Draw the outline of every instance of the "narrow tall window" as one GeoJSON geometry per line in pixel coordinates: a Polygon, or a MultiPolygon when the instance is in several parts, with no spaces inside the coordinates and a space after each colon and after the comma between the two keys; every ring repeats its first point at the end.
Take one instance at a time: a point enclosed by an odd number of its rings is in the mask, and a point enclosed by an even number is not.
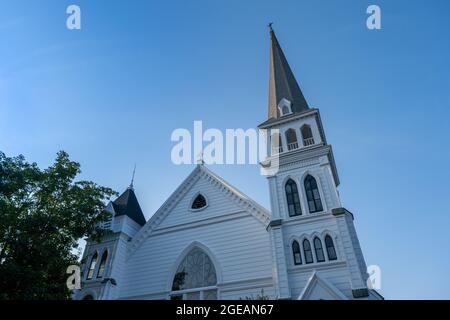
{"type": "Polygon", "coordinates": [[[292,243],[292,249],[293,253],[294,263],[296,265],[301,265],[302,263],[300,248],[299,242],[295,241],[292,243]]]}
{"type": "Polygon", "coordinates": [[[318,262],[323,262],[325,261],[325,257],[324,254],[321,240],[317,237],[315,237],[314,242],[314,247],[316,255],[317,261],[318,262]]]}
{"type": "Polygon", "coordinates": [[[312,145],[315,143],[314,140],[311,128],[309,125],[305,125],[301,127],[301,132],[303,141],[303,145],[306,146],[312,145]]]}
{"type": "Polygon", "coordinates": [[[206,207],[207,203],[205,197],[203,195],[199,194],[194,200],[191,207],[192,209],[197,210],[206,207]]]}
{"type": "Polygon", "coordinates": [[[313,213],[323,211],[323,207],[321,201],[320,195],[317,184],[316,179],[310,175],[309,175],[305,178],[304,183],[307,199],[310,213],[313,213]]]}
{"type": "Polygon", "coordinates": [[[98,271],[97,275],[97,279],[98,278],[104,277],[103,276],[105,270],[108,254],[108,253],[109,252],[105,251],[102,256],[100,262],[98,271]]]}
{"type": "Polygon", "coordinates": [[[297,136],[295,130],[291,128],[285,132],[285,133],[287,144],[288,151],[289,150],[293,150],[298,148],[297,136]]]}
{"type": "Polygon", "coordinates": [[[301,209],[299,195],[297,186],[295,182],[291,179],[290,179],[286,182],[285,189],[288,207],[289,216],[295,216],[300,215],[302,214],[301,209]]]}
{"type": "Polygon", "coordinates": [[[313,263],[313,258],[311,246],[309,240],[305,239],[303,242],[303,247],[305,258],[306,265],[307,264],[313,263]]]}
{"type": "Polygon", "coordinates": [[[337,259],[336,251],[334,245],[333,241],[331,237],[332,236],[327,235],[325,238],[325,245],[327,250],[328,260],[332,261],[337,259]]]}
{"type": "Polygon", "coordinates": [[[91,260],[91,261],[88,272],[87,278],[88,280],[93,278],[94,273],[98,257],[98,253],[96,251],[91,260]]]}

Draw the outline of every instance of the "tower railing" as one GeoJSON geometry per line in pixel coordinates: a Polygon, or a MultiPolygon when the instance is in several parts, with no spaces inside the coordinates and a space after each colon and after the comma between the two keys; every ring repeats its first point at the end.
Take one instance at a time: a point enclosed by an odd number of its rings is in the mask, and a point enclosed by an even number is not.
{"type": "Polygon", "coordinates": [[[298,149],[299,145],[298,146],[298,142],[292,142],[291,144],[290,142],[287,146],[289,151],[291,150],[298,149]]]}
{"type": "Polygon", "coordinates": [[[315,138],[310,137],[312,138],[307,138],[303,139],[303,142],[304,146],[308,146],[313,145],[315,144],[314,139],[315,138]]]}

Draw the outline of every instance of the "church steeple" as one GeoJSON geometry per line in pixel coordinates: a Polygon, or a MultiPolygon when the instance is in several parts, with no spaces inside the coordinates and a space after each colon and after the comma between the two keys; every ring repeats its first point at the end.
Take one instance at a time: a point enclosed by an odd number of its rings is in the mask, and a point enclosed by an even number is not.
{"type": "Polygon", "coordinates": [[[272,23],[269,24],[270,32],[270,68],[269,91],[269,97],[268,118],[277,118],[284,114],[280,112],[280,102],[288,103],[289,112],[298,113],[309,109],[308,103],[305,99],[301,90],[295,78],[273,30],[272,23]]]}

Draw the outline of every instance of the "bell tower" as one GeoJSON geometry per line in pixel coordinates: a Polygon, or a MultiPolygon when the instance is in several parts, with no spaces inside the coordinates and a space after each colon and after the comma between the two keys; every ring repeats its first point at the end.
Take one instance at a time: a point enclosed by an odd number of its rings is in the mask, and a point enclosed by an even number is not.
{"type": "Polygon", "coordinates": [[[376,296],[367,287],[367,270],[353,222],[354,215],[342,207],[338,191],[339,179],[331,145],[327,142],[319,111],[308,104],[281,48],[273,29],[270,24],[270,65],[268,119],[259,125],[259,129],[266,129],[269,135],[268,156],[262,166],[277,162],[278,170],[267,177],[269,186],[272,216],[268,231],[271,237],[274,275],[276,292],[279,299],[369,299],[376,296]]]}

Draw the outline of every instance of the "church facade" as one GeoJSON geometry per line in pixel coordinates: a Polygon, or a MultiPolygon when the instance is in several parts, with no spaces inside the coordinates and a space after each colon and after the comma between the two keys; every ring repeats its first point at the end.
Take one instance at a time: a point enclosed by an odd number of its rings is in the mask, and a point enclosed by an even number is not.
{"type": "Polygon", "coordinates": [[[88,241],[85,250],[82,288],[74,293],[74,299],[173,299],[182,300],[251,299],[382,299],[381,295],[369,287],[367,269],[354,225],[353,214],[341,206],[338,190],[339,180],[331,146],[327,142],[318,109],[309,107],[291,70],[274,32],[271,27],[270,32],[270,70],[268,119],[258,127],[273,132],[269,145],[270,153],[261,166],[267,166],[276,161],[279,171],[267,177],[270,194],[271,211],[267,210],[200,163],[147,222],[144,217],[132,185],[117,199],[107,206],[112,218],[104,227],[111,230],[101,242],[88,241]]]}

